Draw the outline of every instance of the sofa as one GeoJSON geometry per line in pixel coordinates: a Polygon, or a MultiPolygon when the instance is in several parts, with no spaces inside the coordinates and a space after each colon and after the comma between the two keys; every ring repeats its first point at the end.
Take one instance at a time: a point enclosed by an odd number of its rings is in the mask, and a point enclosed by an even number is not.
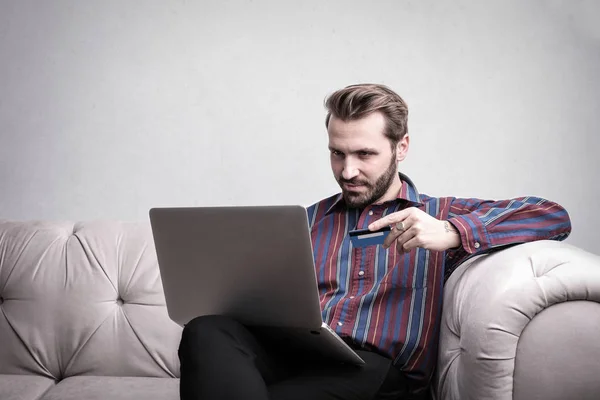
{"type": "MultiPolygon", "coordinates": [[[[0,220],[0,400],[63,400],[178,399],[179,369],[177,351],[182,328],[168,318],[149,222],[93,221],[85,222],[0,220]]],[[[439,360],[432,387],[434,398],[451,400],[514,399],[522,400],[543,399],[600,399],[600,257],[564,242],[538,241],[471,258],[456,269],[446,283],[439,346],[439,360]]]]}

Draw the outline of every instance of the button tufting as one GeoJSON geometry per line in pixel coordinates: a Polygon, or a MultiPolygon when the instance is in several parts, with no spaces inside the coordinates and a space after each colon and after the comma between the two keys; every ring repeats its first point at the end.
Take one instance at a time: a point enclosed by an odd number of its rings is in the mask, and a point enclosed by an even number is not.
{"type": "Polygon", "coordinates": [[[4,302],[4,299],[1,295],[0,297],[0,304],[1,306],[4,302]]]}
{"type": "Polygon", "coordinates": [[[122,298],[118,297],[116,301],[118,305],[123,305],[124,302],[122,298]]]}

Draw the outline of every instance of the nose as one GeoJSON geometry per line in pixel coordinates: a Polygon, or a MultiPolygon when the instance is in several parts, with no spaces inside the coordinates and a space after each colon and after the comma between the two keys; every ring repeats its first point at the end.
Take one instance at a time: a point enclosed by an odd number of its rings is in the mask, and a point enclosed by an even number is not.
{"type": "Polygon", "coordinates": [[[359,175],[359,170],[351,160],[349,156],[345,161],[341,175],[343,179],[348,180],[350,180],[354,178],[359,175]]]}

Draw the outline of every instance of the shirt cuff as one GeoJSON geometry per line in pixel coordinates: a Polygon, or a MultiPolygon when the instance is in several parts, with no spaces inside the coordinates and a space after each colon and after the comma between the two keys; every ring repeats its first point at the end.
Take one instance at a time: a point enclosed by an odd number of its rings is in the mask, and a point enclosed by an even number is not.
{"type": "Polygon", "coordinates": [[[490,249],[492,245],[489,238],[488,232],[486,228],[476,215],[472,214],[466,214],[451,218],[447,221],[454,225],[458,231],[461,239],[462,248],[469,254],[475,254],[490,249]]]}

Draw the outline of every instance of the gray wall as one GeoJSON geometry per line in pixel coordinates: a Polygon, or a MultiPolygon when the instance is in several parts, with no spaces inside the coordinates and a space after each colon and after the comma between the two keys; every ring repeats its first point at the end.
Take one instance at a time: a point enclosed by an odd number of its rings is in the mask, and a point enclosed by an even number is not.
{"type": "Polygon", "coordinates": [[[400,166],[424,193],[497,199],[532,194],[558,201],[569,210],[574,225],[570,243],[600,254],[598,202],[599,198],[600,54],[599,1],[534,0],[462,1],[302,1],[42,1],[0,0],[0,217],[15,219],[107,219],[146,220],[150,206],[272,204],[310,204],[339,190],[330,172],[322,101],[329,92],[348,84],[368,81],[388,84],[403,96],[410,106],[409,126],[412,142],[408,159],[400,166]]]}

